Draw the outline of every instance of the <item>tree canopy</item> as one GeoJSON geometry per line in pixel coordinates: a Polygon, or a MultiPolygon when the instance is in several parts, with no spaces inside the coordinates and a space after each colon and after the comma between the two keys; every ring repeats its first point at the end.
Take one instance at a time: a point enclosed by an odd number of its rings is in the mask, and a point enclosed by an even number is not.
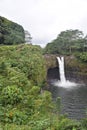
{"type": "Polygon", "coordinates": [[[25,41],[25,37],[24,30],[22,26],[9,20],[5,18],[0,16],[0,44],[8,45],[17,44],[24,43],[25,41]]]}
{"type": "Polygon", "coordinates": [[[63,53],[67,54],[65,53],[70,53],[70,54],[76,51],[83,51],[84,49],[84,45],[87,44],[87,41],[86,36],[85,38],[83,32],[76,29],[77,30],[70,30],[62,31],[57,37],[57,38],[50,43],[48,43],[45,49],[45,53],[50,53],[54,54],[56,53],[65,54],[63,53]]]}

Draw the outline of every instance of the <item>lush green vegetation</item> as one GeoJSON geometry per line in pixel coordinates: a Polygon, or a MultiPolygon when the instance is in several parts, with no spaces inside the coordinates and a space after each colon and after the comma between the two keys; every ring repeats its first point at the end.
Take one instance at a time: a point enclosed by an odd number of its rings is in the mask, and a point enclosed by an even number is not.
{"type": "Polygon", "coordinates": [[[67,30],[62,32],[61,32],[55,40],[54,40],[50,43],[48,43],[44,50],[44,53],[51,54],[66,54],[64,55],[68,54],[72,54],[78,52],[83,52],[87,50],[87,39],[86,35],[84,38],[83,32],[78,30],[67,30]]]}
{"type": "Polygon", "coordinates": [[[60,115],[60,98],[58,98],[55,104],[52,101],[51,93],[42,89],[46,84],[46,71],[45,64],[46,64],[42,54],[42,50],[39,46],[25,45],[20,44],[22,45],[6,46],[0,46],[0,94],[1,92],[0,99],[0,129],[3,130],[86,130],[87,128],[87,120],[85,119],[81,122],[71,120],[64,116],[60,115]]]}
{"type": "MultiPolygon", "coordinates": [[[[57,98],[55,105],[52,101],[52,97],[50,92],[44,90],[43,87],[46,86],[46,64],[44,58],[42,54],[42,50],[40,46],[24,45],[19,43],[24,43],[24,32],[23,27],[0,16],[0,44],[3,46],[0,46],[0,100],[0,130],[87,130],[87,119],[83,119],[82,121],[76,121],[69,119],[64,115],[60,115],[61,108],[60,106],[61,102],[60,98],[57,98]],[[19,45],[14,45],[16,44],[21,44],[19,45]],[[8,45],[13,45],[11,46],[6,46],[8,45]],[[2,45],[4,44],[5,46],[2,45]]],[[[86,47],[87,41],[86,37],[84,37],[82,32],[78,30],[68,30],[60,33],[56,39],[50,43],[49,42],[44,50],[45,55],[46,54],[70,54],[74,53],[81,60],[85,62],[87,62],[87,56],[86,47]]]]}
{"type": "Polygon", "coordinates": [[[84,36],[83,32],[78,30],[67,30],[62,32],[61,32],[56,39],[52,41],[53,42],[47,44],[47,45],[44,49],[44,54],[58,54],[62,55],[60,54],[65,55],[74,55],[81,61],[86,63],[87,61],[87,36],[84,36]]]}
{"type": "Polygon", "coordinates": [[[87,52],[82,52],[84,53],[77,54],[77,57],[83,62],[87,63],[87,52]]]}
{"type": "Polygon", "coordinates": [[[0,44],[10,45],[14,44],[18,44],[26,42],[25,41],[25,36],[23,27],[18,24],[8,20],[8,19],[5,18],[0,16],[0,44]]]}

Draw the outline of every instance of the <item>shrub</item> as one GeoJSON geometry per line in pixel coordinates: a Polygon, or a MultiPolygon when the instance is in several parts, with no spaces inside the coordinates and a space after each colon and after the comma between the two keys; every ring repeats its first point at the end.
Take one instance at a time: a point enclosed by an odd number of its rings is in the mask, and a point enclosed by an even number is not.
{"type": "Polygon", "coordinates": [[[86,118],[82,120],[82,124],[83,128],[86,128],[87,130],[87,118],[86,118]]]}
{"type": "Polygon", "coordinates": [[[82,61],[87,62],[87,52],[82,52],[84,53],[80,53],[79,57],[82,61]]]}
{"type": "Polygon", "coordinates": [[[66,118],[62,119],[62,120],[58,122],[58,126],[57,130],[75,130],[73,129],[78,130],[82,130],[81,125],[78,121],[74,121],[67,118],[66,118]]]}
{"type": "Polygon", "coordinates": [[[13,105],[19,103],[22,99],[23,93],[20,87],[19,89],[18,87],[14,85],[15,86],[8,86],[4,88],[3,88],[1,96],[2,96],[2,102],[4,105],[9,104],[13,105]]]}
{"type": "Polygon", "coordinates": [[[26,124],[28,118],[24,111],[16,110],[18,109],[14,108],[11,110],[6,113],[5,112],[4,120],[2,120],[6,123],[12,123],[20,125],[21,124],[26,124]]]}

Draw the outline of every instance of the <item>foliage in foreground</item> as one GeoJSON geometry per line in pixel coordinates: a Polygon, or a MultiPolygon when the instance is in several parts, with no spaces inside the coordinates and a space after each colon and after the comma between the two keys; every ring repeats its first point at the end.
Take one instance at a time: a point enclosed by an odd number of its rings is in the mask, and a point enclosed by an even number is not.
{"type": "Polygon", "coordinates": [[[47,91],[41,91],[42,87],[45,85],[46,75],[45,63],[43,57],[41,53],[41,48],[37,46],[27,45],[21,45],[19,46],[1,46],[0,49],[0,94],[1,92],[0,99],[0,129],[3,130],[86,130],[87,126],[87,121],[86,119],[81,122],[73,121],[65,117],[60,115],[60,98],[58,98],[57,103],[55,106],[52,101],[51,93],[47,91]]]}
{"type": "Polygon", "coordinates": [[[87,125],[86,127],[87,121],[87,119],[85,123],[84,119],[82,122],[74,121],[71,120],[66,118],[62,117],[63,118],[59,120],[57,119],[55,118],[57,117],[52,118],[52,117],[49,119],[43,119],[45,118],[35,121],[33,120],[26,125],[22,125],[10,124],[6,123],[3,127],[3,125],[0,125],[0,129],[3,130],[87,130],[87,125]]]}
{"type": "MultiPolygon", "coordinates": [[[[47,107],[46,104],[44,107],[44,105],[46,102],[46,98],[49,97],[49,93],[48,92],[44,92],[43,94],[40,93],[41,87],[43,87],[45,83],[46,78],[46,74],[45,63],[43,59],[43,57],[41,53],[41,48],[37,46],[27,45],[21,45],[19,46],[1,46],[0,49],[0,92],[1,92],[0,99],[0,121],[3,123],[8,123],[23,124],[27,124],[27,123],[32,117],[33,119],[36,114],[37,113],[43,110],[44,111],[46,111],[45,107],[47,107]]],[[[50,104],[51,98],[50,99],[48,98],[49,103],[47,102],[49,104],[50,104]]],[[[47,106],[50,107],[49,105],[47,106]]]]}

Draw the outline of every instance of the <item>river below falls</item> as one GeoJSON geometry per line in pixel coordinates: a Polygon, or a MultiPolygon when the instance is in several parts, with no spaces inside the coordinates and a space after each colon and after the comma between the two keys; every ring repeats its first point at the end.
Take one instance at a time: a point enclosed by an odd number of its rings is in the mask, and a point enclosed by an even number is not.
{"type": "Polygon", "coordinates": [[[83,118],[87,117],[86,115],[87,111],[87,85],[80,85],[73,87],[68,88],[60,87],[54,85],[50,85],[50,90],[52,94],[53,100],[55,101],[57,97],[60,97],[61,99],[61,113],[63,114],[67,114],[68,117],[72,119],[76,119],[79,120],[83,118]]]}

